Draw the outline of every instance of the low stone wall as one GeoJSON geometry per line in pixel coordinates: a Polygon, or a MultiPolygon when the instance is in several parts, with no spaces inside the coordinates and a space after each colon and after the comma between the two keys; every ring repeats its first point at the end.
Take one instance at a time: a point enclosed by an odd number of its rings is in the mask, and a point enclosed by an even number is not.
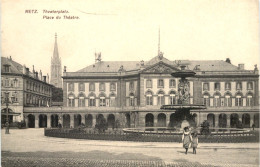
{"type": "MultiPolygon", "coordinates": [[[[78,139],[99,140],[124,141],[148,142],[181,142],[182,135],[180,134],[168,135],[170,134],[161,134],[145,133],[141,134],[137,133],[124,133],[121,131],[115,131],[103,133],[98,133],[94,131],[87,131],[75,129],[45,129],[44,131],[44,135],[47,136],[51,137],[68,138],[78,139]]],[[[255,132],[243,132],[245,133],[240,133],[236,134],[232,133],[228,134],[229,133],[222,133],[211,135],[198,135],[200,144],[201,143],[236,143],[259,142],[259,133],[255,132]]]]}

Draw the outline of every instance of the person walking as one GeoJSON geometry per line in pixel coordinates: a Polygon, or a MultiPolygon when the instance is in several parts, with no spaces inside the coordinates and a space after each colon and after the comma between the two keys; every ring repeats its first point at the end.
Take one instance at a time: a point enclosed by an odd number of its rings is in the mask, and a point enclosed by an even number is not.
{"type": "Polygon", "coordinates": [[[197,132],[194,132],[192,136],[192,139],[191,146],[193,149],[193,154],[196,154],[196,149],[198,145],[198,139],[197,132]]]}
{"type": "Polygon", "coordinates": [[[189,147],[192,139],[190,132],[188,127],[186,127],[185,126],[184,131],[182,136],[183,148],[187,149],[186,150],[185,154],[187,154],[188,150],[189,147]]]}

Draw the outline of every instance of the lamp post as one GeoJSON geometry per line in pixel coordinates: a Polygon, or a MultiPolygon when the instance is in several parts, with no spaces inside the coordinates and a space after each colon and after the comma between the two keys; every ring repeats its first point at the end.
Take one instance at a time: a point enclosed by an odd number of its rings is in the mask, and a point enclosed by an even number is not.
{"type": "Polygon", "coordinates": [[[9,111],[8,107],[9,101],[9,92],[5,92],[6,97],[5,95],[6,109],[6,129],[5,134],[9,134],[9,114],[8,116],[9,111]]]}

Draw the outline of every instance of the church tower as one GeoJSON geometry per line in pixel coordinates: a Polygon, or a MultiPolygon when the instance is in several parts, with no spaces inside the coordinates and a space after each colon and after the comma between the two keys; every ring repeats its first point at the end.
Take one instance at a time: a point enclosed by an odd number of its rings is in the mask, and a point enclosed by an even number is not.
{"type": "Polygon", "coordinates": [[[55,40],[53,56],[51,60],[51,78],[50,83],[56,87],[61,88],[62,88],[62,84],[61,71],[62,70],[61,63],[61,58],[59,57],[57,41],[57,35],[55,32],[55,40]]]}

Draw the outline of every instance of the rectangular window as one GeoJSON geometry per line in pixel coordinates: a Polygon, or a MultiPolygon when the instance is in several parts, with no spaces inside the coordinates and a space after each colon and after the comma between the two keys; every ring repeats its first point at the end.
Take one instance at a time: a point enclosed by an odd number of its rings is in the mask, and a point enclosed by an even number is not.
{"type": "Polygon", "coordinates": [[[111,91],[115,91],[116,89],[116,84],[114,83],[110,83],[110,89],[111,91]]]}
{"type": "Polygon", "coordinates": [[[79,98],[79,105],[77,106],[81,107],[85,107],[85,101],[84,96],[83,98],[79,98]]]}
{"type": "Polygon", "coordinates": [[[79,83],[79,91],[85,91],[85,84],[83,83],[79,83]]]}
{"type": "Polygon", "coordinates": [[[216,107],[220,107],[221,103],[219,96],[215,96],[214,99],[214,106],[216,107]]]}
{"type": "Polygon", "coordinates": [[[89,86],[89,91],[95,91],[95,84],[94,83],[90,83],[89,86]]]}
{"type": "Polygon", "coordinates": [[[159,79],[158,82],[158,86],[159,88],[163,88],[164,86],[164,80],[163,79],[159,79]]]}
{"type": "Polygon", "coordinates": [[[206,106],[210,106],[210,100],[208,96],[204,96],[204,101],[203,102],[205,103],[202,103],[206,106]]]}
{"type": "Polygon", "coordinates": [[[169,87],[176,87],[176,81],[174,79],[170,79],[169,83],[169,87]]]}
{"type": "Polygon", "coordinates": [[[253,101],[252,96],[247,96],[247,106],[253,106],[253,101]]]}
{"type": "Polygon", "coordinates": [[[175,96],[170,96],[170,104],[172,105],[176,104],[176,100],[175,96]]]}
{"type": "Polygon", "coordinates": [[[237,82],[236,87],[237,90],[242,90],[242,83],[241,82],[237,82]]]}
{"type": "Polygon", "coordinates": [[[214,90],[220,90],[220,83],[215,83],[214,86],[214,90]]]}
{"type": "Polygon", "coordinates": [[[153,97],[151,96],[146,96],[146,105],[153,105],[153,97]]]}
{"type": "Polygon", "coordinates": [[[232,105],[232,101],[230,96],[226,96],[225,95],[224,106],[231,107],[232,105]]]}
{"type": "Polygon", "coordinates": [[[134,82],[130,82],[129,86],[129,90],[132,90],[133,92],[134,88],[134,82]]]}
{"type": "Polygon", "coordinates": [[[69,87],[68,90],[70,91],[74,91],[74,83],[69,83],[69,87]]]}
{"type": "Polygon", "coordinates": [[[110,97],[110,106],[112,107],[116,107],[116,102],[115,97],[110,97]]]}
{"type": "Polygon", "coordinates": [[[69,107],[74,107],[75,105],[75,100],[73,99],[69,99],[69,107]]]}
{"type": "Polygon", "coordinates": [[[165,104],[165,100],[164,96],[158,96],[158,105],[164,105],[165,104]]]}
{"type": "Polygon", "coordinates": [[[252,90],[253,88],[253,83],[252,82],[248,82],[247,84],[247,88],[248,90],[252,90]]]}
{"type": "Polygon", "coordinates": [[[231,83],[227,82],[229,83],[225,83],[225,90],[231,90],[231,83]]]}
{"type": "Polygon", "coordinates": [[[146,80],[146,88],[152,88],[152,80],[146,80]]]}
{"type": "Polygon", "coordinates": [[[209,89],[209,83],[203,83],[203,89],[204,91],[208,91],[209,89]]]}
{"type": "Polygon", "coordinates": [[[95,99],[91,97],[89,100],[89,106],[96,106],[96,99],[95,99]]]}
{"type": "Polygon", "coordinates": [[[134,97],[130,97],[130,99],[128,100],[130,100],[129,104],[131,105],[129,106],[134,106],[134,97]]]}
{"type": "Polygon", "coordinates": [[[241,96],[237,96],[235,100],[235,105],[238,106],[242,106],[242,100],[241,96]]]}
{"type": "Polygon", "coordinates": [[[104,98],[100,98],[100,106],[106,106],[106,99],[104,98]]]}
{"type": "Polygon", "coordinates": [[[105,83],[100,83],[99,86],[99,90],[101,91],[105,91],[105,83]]]}

